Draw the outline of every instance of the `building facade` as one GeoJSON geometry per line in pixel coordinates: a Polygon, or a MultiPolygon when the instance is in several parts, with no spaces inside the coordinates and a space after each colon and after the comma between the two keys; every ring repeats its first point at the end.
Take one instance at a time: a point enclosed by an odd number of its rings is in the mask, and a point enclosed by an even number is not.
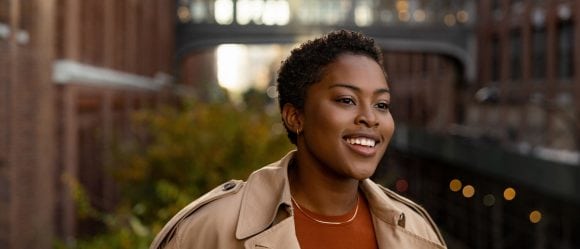
{"type": "Polygon", "coordinates": [[[169,83],[173,58],[174,20],[174,1],[116,1],[36,0],[32,1],[0,0],[0,248],[50,248],[56,240],[67,243],[82,231],[76,215],[72,191],[75,183],[83,183],[92,199],[99,200],[96,204],[106,210],[115,202],[115,190],[105,168],[110,157],[108,145],[128,128],[128,121],[132,111],[158,103],[164,84],[169,83]]]}
{"type": "Polygon", "coordinates": [[[556,157],[564,158],[571,157],[576,158],[580,149],[580,126],[578,120],[580,113],[580,49],[578,46],[580,5],[577,1],[554,0],[541,1],[523,0],[478,1],[478,59],[479,70],[475,101],[468,105],[471,114],[467,118],[467,125],[492,127],[496,130],[491,136],[508,143],[516,145],[523,151],[537,148],[555,152],[556,157]]]}

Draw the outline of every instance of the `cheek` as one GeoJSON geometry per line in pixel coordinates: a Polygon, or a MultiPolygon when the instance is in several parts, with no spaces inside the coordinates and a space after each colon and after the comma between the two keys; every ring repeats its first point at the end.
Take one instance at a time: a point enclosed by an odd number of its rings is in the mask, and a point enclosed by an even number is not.
{"type": "Polygon", "coordinates": [[[389,141],[393,134],[395,129],[395,124],[393,119],[391,115],[389,113],[388,118],[387,116],[385,120],[385,124],[383,127],[383,132],[385,136],[389,141]]]}
{"type": "Polygon", "coordinates": [[[324,133],[325,132],[331,132],[337,129],[341,129],[344,125],[348,124],[349,115],[346,113],[339,110],[335,107],[330,104],[322,104],[315,106],[311,107],[308,111],[309,115],[306,117],[305,122],[309,127],[319,130],[324,133]]]}

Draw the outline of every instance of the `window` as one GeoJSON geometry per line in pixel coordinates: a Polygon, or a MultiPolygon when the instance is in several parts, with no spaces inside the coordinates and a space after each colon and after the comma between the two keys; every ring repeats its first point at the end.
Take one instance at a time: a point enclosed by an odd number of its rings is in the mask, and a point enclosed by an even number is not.
{"type": "Polygon", "coordinates": [[[518,30],[513,30],[510,35],[511,53],[511,79],[515,81],[521,79],[522,69],[522,61],[521,57],[522,55],[522,51],[521,32],[518,30]]]}
{"type": "Polygon", "coordinates": [[[511,11],[515,14],[522,14],[524,10],[524,5],[522,1],[523,0],[512,0],[511,3],[511,11]]]}
{"type": "Polygon", "coordinates": [[[9,5],[7,0],[0,0],[0,23],[3,24],[7,25],[9,17],[9,5]]]}
{"type": "Polygon", "coordinates": [[[490,65],[491,79],[494,82],[498,82],[500,79],[500,45],[499,39],[497,36],[493,36],[491,40],[491,61],[490,65]]]}
{"type": "Polygon", "coordinates": [[[536,27],[533,29],[532,38],[532,77],[535,79],[544,79],[546,75],[546,30],[543,26],[541,27],[536,27]]]}
{"type": "Polygon", "coordinates": [[[0,41],[7,38],[8,37],[10,32],[9,27],[8,20],[9,22],[9,14],[8,9],[9,11],[8,1],[2,0],[0,0],[0,41]]]}
{"type": "Polygon", "coordinates": [[[491,10],[495,12],[496,11],[501,11],[500,0],[492,0],[491,3],[491,10]]]}
{"type": "Polygon", "coordinates": [[[431,59],[429,55],[426,53],[422,53],[420,59],[421,57],[421,73],[424,79],[428,78],[429,76],[429,69],[430,71],[429,63],[431,59]]]}
{"type": "Polygon", "coordinates": [[[500,0],[492,0],[491,3],[491,13],[493,17],[494,20],[497,21],[501,19],[502,17],[502,10],[500,0]]]}
{"type": "Polygon", "coordinates": [[[574,61],[573,57],[574,49],[574,33],[573,26],[572,22],[568,21],[564,21],[559,24],[558,31],[558,74],[559,78],[564,79],[569,79],[573,77],[574,61]]]}

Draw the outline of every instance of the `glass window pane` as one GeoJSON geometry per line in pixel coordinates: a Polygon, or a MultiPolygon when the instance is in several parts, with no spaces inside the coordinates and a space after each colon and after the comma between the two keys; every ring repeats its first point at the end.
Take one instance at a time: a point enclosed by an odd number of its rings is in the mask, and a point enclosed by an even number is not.
{"type": "Polygon", "coordinates": [[[533,28],[532,39],[532,75],[534,79],[541,79],[545,78],[546,72],[546,31],[544,27],[533,28]]]}
{"type": "Polygon", "coordinates": [[[4,24],[5,25],[7,24],[9,17],[8,18],[9,12],[9,5],[7,0],[0,0],[0,23],[4,24]]]}
{"type": "Polygon", "coordinates": [[[522,55],[522,49],[521,32],[518,30],[513,30],[511,33],[510,44],[511,42],[511,79],[513,80],[517,80],[521,79],[522,69],[521,71],[522,63],[521,57],[522,55]]]}
{"type": "Polygon", "coordinates": [[[573,73],[574,63],[573,59],[574,47],[574,43],[573,26],[570,21],[566,21],[559,24],[558,43],[558,70],[560,78],[569,79],[573,77],[573,73]]]}
{"type": "Polygon", "coordinates": [[[500,1],[498,0],[492,0],[491,3],[491,7],[492,11],[495,11],[500,10],[501,6],[500,5],[500,1]]]}
{"type": "Polygon", "coordinates": [[[499,39],[497,36],[493,36],[491,40],[491,61],[490,66],[491,76],[491,80],[495,82],[499,81],[500,77],[500,47],[499,39]]]}

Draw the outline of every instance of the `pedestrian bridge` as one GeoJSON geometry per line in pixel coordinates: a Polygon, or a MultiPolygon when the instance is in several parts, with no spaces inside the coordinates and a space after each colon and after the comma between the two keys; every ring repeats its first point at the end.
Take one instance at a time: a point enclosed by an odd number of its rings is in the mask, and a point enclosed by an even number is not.
{"type": "Polygon", "coordinates": [[[344,1],[312,0],[308,1],[288,0],[221,0],[205,1],[187,0],[178,2],[178,23],[176,29],[176,55],[178,61],[192,51],[227,43],[252,44],[289,44],[296,43],[328,31],[338,29],[356,30],[371,36],[387,51],[402,51],[436,53],[447,55],[458,60],[463,67],[464,79],[471,81],[475,75],[475,65],[473,51],[474,34],[473,30],[474,16],[474,1],[447,1],[443,3],[436,1],[401,0],[393,1],[360,0],[344,1]]]}

